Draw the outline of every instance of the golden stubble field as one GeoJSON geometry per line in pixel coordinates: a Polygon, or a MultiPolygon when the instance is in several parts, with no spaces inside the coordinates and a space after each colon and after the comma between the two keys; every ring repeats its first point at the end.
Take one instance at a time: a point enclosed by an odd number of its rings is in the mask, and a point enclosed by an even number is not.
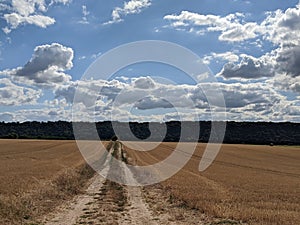
{"type": "MultiPolygon", "coordinates": [[[[197,169],[206,145],[200,143],[190,160],[182,170],[172,177],[161,183],[165,190],[170,192],[172,199],[177,199],[184,202],[187,207],[199,210],[213,216],[243,221],[250,224],[298,224],[300,220],[300,147],[277,146],[237,145],[226,144],[222,146],[221,150],[213,164],[205,171],[201,173],[197,169]]],[[[166,158],[172,151],[177,143],[162,143],[157,149],[145,152],[126,149],[136,163],[142,165],[152,164],[166,158]]]]}
{"type": "Polygon", "coordinates": [[[33,140],[0,140],[0,173],[1,181],[5,181],[0,183],[0,193],[2,194],[17,193],[27,191],[32,188],[37,184],[42,182],[55,175],[64,168],[75,167],[84,162],[80,153],[77,149],[75,141],[55,141],[33,140]]]}
{"type": "MultiPolygon", "coordinates": [[[[206,144],[199,144],[194,154],[182,170],[169,179],[161,183],[162,188],[170,195],[170,201],[182,201],[182,207],[196,209],[211,216],[236,220],[240,220],[249,224],[297,224],[300,220],[300,147],[276,146],[237,145],[224,145],[213,164],[205,172],[199,173],[198,166],[206,144]]],[[[11,140],[0,140],[0,224],[20,224],[36,219],[83,190],[87,181],[93,174],[91,170],[86,168],[85,163],[74,141],[11,140]]],[[[177,143],[162,143],[154,150],[146,152],[136,151],[126,148],[126,150],[136,163],[142,165],[155,163],[167,157],[174,149],[177,143]]]]}
{"type": "Polygon", "coordinates": [[[47,213],[66,200],[81,192],[84,188],[85,182],[93,175],[93,171],[87,166],[74,141],[63,141],[27,140],[0,140],[0,224],[23,224],[37,219],[47,213]]]}

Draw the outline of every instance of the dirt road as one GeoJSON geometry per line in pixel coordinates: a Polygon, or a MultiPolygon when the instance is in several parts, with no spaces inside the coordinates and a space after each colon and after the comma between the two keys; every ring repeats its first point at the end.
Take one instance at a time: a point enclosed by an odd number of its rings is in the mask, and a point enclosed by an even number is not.
{"type": "MultiPolygon", "coordinates": [[[[127,225],[131,224],[142,225],[178,224],[202,224],[207,223],[208,218],[202,214],[198,214],[194,212],[189,212],[168,203],[168,196],[164,195],[160,189],[149,189],[145,192],[144,188],[137,186],[127,186],[116,183],[104,178],[97,174],[92,180],[90,185],[84,194],[80,195],[62,207],[56,212],[48,217],[45,221],[45,225],[63,225],[86,224],[123,224],[127,225]]],[[[127,180],[137,182],[134,177],[133,173],[129,170],[124,162],[115,164],[110,160],[114,157],[121,160],[124,157],[121,143],[117,141],[111,144],[105,163],[106,167],[107,175],[113,174],[116,170],[127,180]]]]}
{"type": "MultiPolygon", "coordinates": [[[[59,211],[54,214],[46,222],[47,225],[59,225],[88,224],[158,224],[151,218],[153,218],[148,206],[145,202],[142,196],[141,187],[127,187],[105,179],[101,176],[97,174],[93,179],[85,194],[77,196],[77,197],[66,205],[60,208],[59,211]]],[[[108,164],[108,173],[112,172],[114,165],[111,165],[111,158],[113,154],[118,159],[122,159],[122,145],[118,142],[114,142],[110,149],[105,163],[108,164]]],[[[123,175],[126,179],[130,180],[134,179],[133,174],[126,168],[126,164],[122,162],[122,167],[123,175]]]]}

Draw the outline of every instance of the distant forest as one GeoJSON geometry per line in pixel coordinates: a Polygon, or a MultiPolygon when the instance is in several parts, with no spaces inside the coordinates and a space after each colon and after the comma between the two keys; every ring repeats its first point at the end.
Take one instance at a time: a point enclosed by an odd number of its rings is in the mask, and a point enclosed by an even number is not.
{"type": "MultiPolygon", "coordinates": [[[[226,122],[226,131],[223,143],[259,144],[276,145],[300,145],[300,123],[280,122],[282,123],[264,122],[226,122]]],[[[175,142],[179,141],[182,126],[189,127],[196,127],[199,125],[200,129],[198,142],[208,142],[211,129],[211,122],[207,121],[193,122],[187,122],[171,121],[163,124],[154,122],[146,123],[130,122],[128,132],[124,132],[118,137],[122,140],[135,140],[133,139],[146,140],[151,135],[151,141],[162,140],[168,142],[175,142]],[[151,126],[152,136],[149,128],[151,126]]],[[[22,122],[24,123],[14,122],[10,123],[0,122],[0,138],[13,139],[67,139],[72,140],[74,137],[72,122],[59,121],[55,122],[22,122]]],[[[91,123],[85,122],[77,122],[73,124],[81,133],[80,139],[92,140],[96,139],[107,140],[111,139],[115,134],[111,121],[105,121],[103,122],[97,122],[96,126],[91,123]],[[97,129],[96,134],[92,131],[97,129]]],[[[121,129],[129,126],[128,123],[118,122],[113,122],[115,128],[121,129]]],[[[181,141],[192,141],[186,133],[181,141]]],[[[221,125],[225,122],[216,122],[221,125]]]]}

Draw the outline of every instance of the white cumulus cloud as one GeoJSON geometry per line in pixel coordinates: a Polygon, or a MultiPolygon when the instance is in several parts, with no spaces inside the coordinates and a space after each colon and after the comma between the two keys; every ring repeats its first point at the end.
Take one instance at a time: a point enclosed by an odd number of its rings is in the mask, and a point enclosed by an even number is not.
{"type": "Polygon", "coordinates": [[[163,108],[172,108],[174,107],[171,103],[166,100],[165,99],[152,96],[147,96],[137,101],[134,105],[134,107],[135,107],[142,110],[148,109],[163,108]]]}
{"type": "Polygon", "coordinates": [[[123,21],[123,17],[130,14],[138,14],[142,12],[142,10],[148,8],[150,5],[151,7],[151,0],[130,0],[132,1],[124,2],[122,9],[121,7],[117,7],[113,9],[111,16],[111,20],[105,23],[104,24],[104,25],[122,22],[123,21]]]}
{"type": "Polygon", "coordinates": [[[218,53],[212,52],[211,54],[207,55],[203,58],[203,62],[209,65],[212,60],[216,60],[227,61],[232,63],[240,61],[239,60],[239,55],[238,55],[233,52],[228,51],[223,53],[218,53]]]}
{"type": "Polygon", "coordinates": [[[259,58],[256,58],[252,56],[244,54],[243,54],[239,57],[241,58],[240,62],[236,63],[232,62],[226,63],[221,71],[217,75],[228,79],[232,78],[255,79],[267,77],[272,77],[275,75],[274,68],[274,62],[271,61],[272,57],[268,56],[263,56],[259,58]]]}
{"type": "Polygon", "coordinates": [[[133,78],[134,83],[134,87],[142,89],[150,89],[155,87],[155,83],[151,77],[147,76],[148,77],[142,77],[134,79],[133,78]]]}
{"type": "Polygon", "coordinates": [[[27,81],[31,81],[31,84],[36,85],[45,85],[51,86],[57,84],[64,83],[70,81],[71,76],[65,73],[65,71],[70,69],[74,66],[72,62],[74,53],[72,49],[57,43],[53,43],[51,44],[37,46],[34,50],[33,56],[23,67],[19,67],[14,69],[8,69],[0,72],[0,74],[14,77],[14,79],[28,83],[27,81]]]}
{"type": "Polygon", "coordinates": [[[173,14],[164,16],[164,19],[170,21],[170,26],[176,28],[190,32],[193,32],[204,35],[207,32],[220,32],[219,40],[223,41],[232,42],[238,42],[257,37],[258,33],[260,29],[258,24],[254,22],[243,22],[244,14],[240,13],[229,14],[229,15],[223,17],[218,15],[214,15],[210,14],[206,15],[198,13],[187,11],[181,11],[179,15],[173,14]]]}
{"type": "Polygon", "coordinates": [[[52,0],[51,2],[43,0],[13,0],[9,3],[5,2],[0,4],[0,11],[5,8],[5,13],[3,17],[7,24],[8,25],[2,28],[3,32],[7,34],[11,32],[12,30],[16,29],[20,26],[29,24],[44,28],[54,24],[56,22],[54,18],[46,15],[45,14],[50,6],[54,4],[67,4],[72,0],[52,0]]]}
{"type": "Polygon", "coordinates": [[[294,8],[289,8],[285,11],[279,9],[274,12],[268,12],[266,19],[262,23],[263,28],[262,33],[266,39],[277,45],[283,46],[286,45],[300,45],[300,6],[298,5],[294,8]]]}
{"type": "Polygon", "coordinates": [[[47,16],[39,15],[22,16],[22,15],[15,13],[13,13],[9,14],[5,14],[4,17],[5,21],[11,26],[9,27],[2,28],[5,33],[10,33],[12,29],[16,29],[19,25],[24,24],[30,24],[38,26],[42,28],[46,28],[46,27],[55,23],[55,21],[54,19],[47,16]]]}
{"type": "Polygon", "coordinates": [[[41,97],[42,93],[40,90],[36,90],[31,88],[20,86],[13,83],[10,79],[6,78],[2,78],[1,80],[0,78],[0,105],[5,106],[13,106],[26,105],[30,105],[35,104],[40,97],[41,97]]]}

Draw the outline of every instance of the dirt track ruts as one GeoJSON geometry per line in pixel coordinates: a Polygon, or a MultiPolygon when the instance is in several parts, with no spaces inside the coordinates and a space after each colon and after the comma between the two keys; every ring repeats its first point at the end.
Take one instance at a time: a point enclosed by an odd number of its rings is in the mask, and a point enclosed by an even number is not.
{"type": "MultiPolygon", "coordinates": [[[[46,225],[59,225],[88,224],[154,224],[159,224],[154,221],[148,206],[144,200],[142,194],[141,187],[124,186],[108,180],[97,174],[94,178],[84,194],[78,196],[70,202],[60,208],[58,212],[52,214],[51,218],[46,220],[46,225]]],[[[111,165],[111,159],[112,155],[120,159],[122,152],[121,145],[119,142],[115,142],[109,150],[109,153],[105,162],[109,164],[107,169],[109,174],[115,165],[111,165]]],[[[126,168],[126,164],[122,162],[121,165],[124,178],[128,180],[134,179],[133,174],[126,168]]]]}

